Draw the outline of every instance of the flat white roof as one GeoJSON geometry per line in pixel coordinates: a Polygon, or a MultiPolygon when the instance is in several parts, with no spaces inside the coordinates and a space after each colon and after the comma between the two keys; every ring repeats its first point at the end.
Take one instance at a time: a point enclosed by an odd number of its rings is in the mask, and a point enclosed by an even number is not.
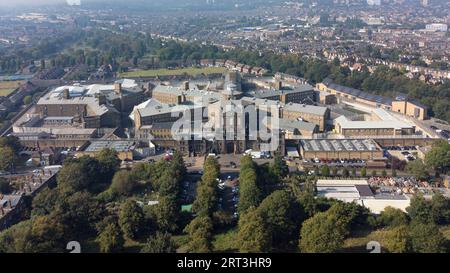
{"type": "Polygon", "coordinates": [[[402,121],[395,119],[390,120],[368,121],[354,121],[348,120],[345,116],[341,116],[337,118],[336,117],[335,122],[343,129],[393,129],[391,128],[398,129],[413,129],[414,126],[402,121]]]}
{"type": "Polygon", "coordinates": [[[359,203],[365,207],[366,207],[373,213],[378,214],[385,210],[387,207],[391,207],[399,209],[405,212],[406,212],[406,208],[410,206],[410,200],[411,199],[407,198],[403,200],[397,199],[361,199],[359,203]]]}
{"type": "Polygon", "coordinates": [[[325,186],[329,185],[340,186],[347,186],[364,185],[368,185],[368,184],[367,180],[363,179],[355,180],[335,180],[331,179],[329,180],[325,179],[321,179],[317,181],[317,186],[325,186]]]}

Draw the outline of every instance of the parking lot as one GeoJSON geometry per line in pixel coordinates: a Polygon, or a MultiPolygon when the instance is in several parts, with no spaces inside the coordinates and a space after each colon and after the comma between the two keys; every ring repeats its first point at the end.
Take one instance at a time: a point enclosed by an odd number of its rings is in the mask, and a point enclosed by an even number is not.
{"type": "Polygon", "coordinates": [[[302,165],[306,167],[310,167],[326,165],[330,167],[363,167],[367,164],[365,160],[355,159],[313,159],[307,160],[309,159],[305,159],[303,160],[302,161],[302,165]]]}

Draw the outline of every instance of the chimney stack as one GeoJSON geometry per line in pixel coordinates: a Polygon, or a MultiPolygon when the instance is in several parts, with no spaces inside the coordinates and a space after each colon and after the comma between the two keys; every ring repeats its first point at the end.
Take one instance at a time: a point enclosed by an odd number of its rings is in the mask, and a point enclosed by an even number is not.
{"type": "Polygon", "coordinates": [[[117,81],[114,85],[114,89],[116,94],[119,95],[121,94],[122,90],[122,84],[118,82],[117,81]]]}
{"type": "Polygon", "coordinates": [[[107,101],[106,100],[106,96],[103,94],[100,93],[95,96],[97,97],[99,101],[99,105],[105,105],[107,101]]]}
{"type": "Polygon", "coordinates": [[[283,87],[282,82],[283,81],[276,81],[276,89],[278,90],[282,90],[283,87]]]}
{"type": "Polygon", "coordinates": [[[189,82],[190,81],[186,81],[182,84],[184,84],[184,90],[186,91],[190,89],[189,82]]]}
{"type": "Polygon", "coordinates": [[[63,98],[66,99],[70,99],[70,93],[69,89],[64,89],[63,92],[63,98]]]}

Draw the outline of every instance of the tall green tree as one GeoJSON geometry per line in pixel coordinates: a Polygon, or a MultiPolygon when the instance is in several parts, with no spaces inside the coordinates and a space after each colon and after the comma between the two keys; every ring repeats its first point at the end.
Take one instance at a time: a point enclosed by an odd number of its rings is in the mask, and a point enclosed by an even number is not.
{"type": "Polygon", "coordinates": [[[436,225],[432,224],[427,224],[415,222],[410,225],[410,232],[412,248],[413,251],[419,253],[446,253],[446,240],[442,233],[441,233],[436,225]]]}
{"type": "Polygon", "coordinates": [[[220,173],[220,166],[217,161],[214,157],[209,157],[205,160],[204,167],[204,172],[200,181],[197,186],[197,194],[196,199],[193,204],[193,211],[198,215],[211,217],[213,213],[217,210],[218,200],[219,200],[218,193],[218,180],[220,173]]]}
{"type": "Polygon", "coordinates": [[[320,212],[308,219],[303,223],[300,234],[300,241],[299,246],[301,251],[305,253],[333,253],[340,249],[343,245],[345,237],[348,233],[348,224],[346,220],[340,219],[338,215],[328,212],[320,212]]]}
{"type": "Polygon", "coordinates": [[[409,224],[409,220],[407,214],[402,211],[402,210],[391,207],[386,207],[381,213],[379,217],[379,220],[382,225],[385,226],[395,227],[408,225],[409,224]]]}
{"type": "Polygon", "coordinates": [[[410,244],[411,244],[409,235],[409,231],[408,226],[403,225],[399,225],[392,228],[386,231],[386,234],[384,239],[385,243],[385,248],[391,253],[406,253],[410,251],[410,244]]]}
{"type": "Polygon", "coordinates": [[[301,206],[297,203],[295,199],[288,191],[283,190],[279,190],[274,192],[263,200],[259,206],[258,211],[266,224],[271,235],[273,246],[284,246],[293,241],[298,242],[298,231],[302,222],[305,217],[305,214],[301,206]]]}
{"type": "Polygon", "coordinates": [[[109,253],[118,252],[123,249],[124,241],[123,233],[118,224],[114,222],[110,222],[112,223],[107,224],[98,231],[99,232],[96,240],[98,243],[100,248],[100,252],[105,253],[109,253]]]}
{"type": "Polygon", "coordinates": [[[431,202],[427,201],[422,194],[417,194],[412,197],[410,202],[410,206],[406,208],[406,210],[413,221],[422,223],[427,224],[435,222],[431,214],[432,206],[431,202]]]}
{"type": "Polygon", "coordinates": [[[330,170],[328,166],[329,165],[325,165],[321,166],[320,170],[320,174],[323,176],[327,177],[330,176],[330,170]]]}
{"type": "Polygon", "coordinates": [[[97,156],[96,156],[101,166],[100,172],[104,177],[105,175],[105,180],[110,181],[114,175],[118,170],[120,166],[121,161],[118,157],[117,151],[113,149],[104,149],[99,152],[97,156]]]}
{"type": "Polygon", "coordinates": [[[271,168],[272,173],[280,179],[284,178],[289,172],[289,169],[286,163],[283,159],[279,153],[277,153],[274,158],[271,168]]]}
{"type": "Polygon", "coordinates": [[[450,144],[446,141],[442,140],[434,143],[432,148],[425,156],[425,164],[429,167],[438,172],[445,174],[450,170],[450,144]]]}
{"type": "Polygon", "coordinates": [[[165,196],[160,198],[159,202],[155,209],[156,218],[158,226],[161,231],[173,231],[177,229],[177,221],[179,217],[179,212],[180,208],[175,199],[173,199],[165,196]]]}
{"type": "Polygon", "coordinates": [[[141,207],[132,199],[129,199],[122,204],[120,209],[119,216],[119,224],[123,233],[126,238],[133,239],[137,239],[141,235],[144,228],[144,214],[141,207]]]}
{"type": "Polygon", "coordinates": [[[212,252],[213,248],[212,241],[213,223],[211,218],[207,216],[198,216],[192,220],[190,224],[185,227],[184,231],[188,234],[189,238],[189,242],[187,246],[189,252],[194,253],[205,253],[212,252]]]}
{"type": "Polygon", "coordinates": [[[261,201],[261,191],[257,184],[257,176],[256,167],[250,156],[245,156],[241,158],[241,165],[239,178],[240,190],[240,197],[238,205],[238,210],[240,214],[244,213],[248,208],[252,207],[257,207],[261,201]]]}
{"type": "Polygon", "coordinates": [[[123,170],[116,173],[115,174],[112,180],[112,183],[110,188],[111,192],[111,193],[124,196],[130,196],[133,192],[137,185],[137,183],[134,178],[130,171],[123,170]]]}
{"type": "Polygon", "coordinates": [[[5,147],[0,147],[0,154],[2,155],[0,158],[0,170],[5,171],[9,171],[9,172],[13,171],[16,160],[17,160],[16,155],[13,148],[9,146],[3,146],[5,147]]]}
{"type": "Polygon", "coordinates": [[[246,252],[255,253],[266,252],[270,251],[272,242],[271,235],[266,224],[264,220],[257,209],[253,207],[251,207],[240,217],[238,227],[238,240],[239,251],[242,253],[248,253],[246,252]]]}
{"type": "Polygon", "coordinates": [[[406,170],[407,172],[421,180],[425,180],[429,178],[429,175],[428,168],[423,162],[421,159],[416,159],[416,160],[408,162],[406,166],[406,170]]]}

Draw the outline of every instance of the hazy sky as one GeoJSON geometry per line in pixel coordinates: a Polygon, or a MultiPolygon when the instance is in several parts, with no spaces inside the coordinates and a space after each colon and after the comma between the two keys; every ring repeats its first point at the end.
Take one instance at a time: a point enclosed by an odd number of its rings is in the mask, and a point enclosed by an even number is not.
{"type": "Polygon", "coordinates": [[[26,6],[35,5],[57,4],[72,3],[81,1],[82,2],[84,0],[0,0],[0,6],[11,6],[28,5],[26,6]]]}
{"type": "Polygon", "coordinates": [[[34,5],[47,4],[64,3],[67,1],[65,0],[0,0],[0,6],[8,6],[27,5],[34,5]]]}

